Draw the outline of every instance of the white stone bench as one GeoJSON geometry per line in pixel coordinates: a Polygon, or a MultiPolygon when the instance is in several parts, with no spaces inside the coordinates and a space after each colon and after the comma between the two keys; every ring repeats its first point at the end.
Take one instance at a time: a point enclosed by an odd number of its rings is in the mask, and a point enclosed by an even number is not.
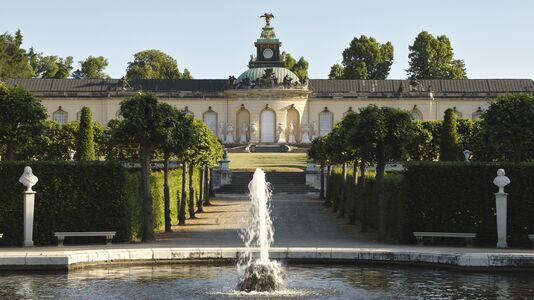
{"type": "Polygon", "coordinates": [[[534,234],[529,234],[528,237],[530,240],[533,246],[534,249],[534,234]]]}
{"type": "Polygon", "coordinates": [[[438,232],[413,232],[413,233],[417,240],[419,246],[422,246],[424,237],[430,237],[435,238],[433,237],[455,238],[466,238],[468,248],[473,246],[473,240],[476,236],[476,233],[460,233],[438,232]]]}
{"type": "Polygon", "coordinates": [[[54,232],[54,235],[57,237],[58,241],[58,246],[63,246],[63,242],[66,236],[67,237],[84,237],[101,236],[105,236],[106,238],[106,245],[110,245],[114,236],[116,233],[115,231],[111,231],[109,232],[54,232]]]}

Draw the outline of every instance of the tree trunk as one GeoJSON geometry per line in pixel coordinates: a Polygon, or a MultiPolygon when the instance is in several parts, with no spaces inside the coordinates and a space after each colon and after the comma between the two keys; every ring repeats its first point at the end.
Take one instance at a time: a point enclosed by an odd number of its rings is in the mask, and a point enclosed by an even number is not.
{"type": "Polygon", "coordinates": [[[356,214],[357,210],[356,206],[357,200],[357,196],[358,176],[358,162],[359,161],[355,160],[353,166],[353,183],[352,181],[353,191],[351,197],[351,208],[350,219],[349,224],[354,225],[356,221],[356,214]]]}
{"type": "Polygon", "coordinates": [[[153,227],[153,215],[152,198],[150,180],[151,167],[150,164],[152,150],[150,145],[142,145],[140,151],[141,176],[143,195],[143,231],[142,242],[150,242],[155,240],[155,237],[153,227]]]}
{"type": "Polygon", "coordinates": [[[205,197],[205,187],[206,189],[205,180],[205,172],[206,166],[202,166],[200,170],[200,178],[199,187],[200,185],[199,198],[197,204],[197,212],[199,213],[203,212],[203,205],[205,197]]]}
{"type": "Polygon", "coordinates": [[[209,171],[209,194],[208,201],[211,197],[215,197],[213,182],[213,168],[210,168],[209,171]]]}
{"type": "Polygon", "coordinates": [[[164,210],[165,228],[165,232],[172,232],[171,225],[170,203],[170,198],[169,177],[169,156],[166,152],[164,155],[164,210]]]}
{"type": "Polygon", "coordinates": [[[182,162],[182,177],[181,200],[179,204],[179,225],[185,225],[186,214],[187,192],[187,161],[183,161],[185,162],[182,162]]]}
{"type": "Polygon", "coordinates": [[[320,167],[321,168],[320,173],[320,194],[319,199],[324,200],[325,198],[325,179],[324,164],[321,164],[320,167]]]}
{"type": "Polygon", "coordinates": [[[339,201],[338,206],[339,212],[338,217],[343,218],[344,218],[345,214],[346,206],[346,187],[347,167],[347,163],[343,161],[342,168],[342,187],[340,191],[339,201]]]}
{"type": "Polygon", "coordinates": [[[195,212],[195,200],[194,181],[194,166],[192,163],[189,167],[189,218],[192,219],[196,219],[195,212]]]}
{"type": "Polygon", "coordinates": [[[204,173],[205,173],[204,178],[204,187],[205,185],[204,192],[204,205],[211,205],[210,201],[209,188],[211,181],[210,172],[210,168],[207,166],[205,166],[204,173]]]}
{"type": "Polygon", "coordinates": [[[332,165],[329,164],[327,167],[327,175],[326,180],[327,178],[326,187],[326,194],[325,205],[330,206],[332,205],[331,196],[332,198],[331,185],[332,165]]]}
{"type": "Polygon", "coordinates": [[[14,156],[14,150],[13,141],[7,141],[6,150],[5,160],[9,161],[13,160],[14,156]]]}
{"type": "Polygon", "coordinates": [[[359,182],[360,188],[359,187],[360,201],[360,214],[361,232],[367,232],[368,228],[366,212],[365,190],[366,186],[366,162],[363,158],[360,162],[360,178],[359,182]]]}
{"type": "Polygon", "coordinates": [[[378,204],[379,214],[379,238],[383,240],[386,234],[385,215],[385,208],[384,189],[385,161],[381,160],[377,162],[376,177],[376,187],[378,204]]]}

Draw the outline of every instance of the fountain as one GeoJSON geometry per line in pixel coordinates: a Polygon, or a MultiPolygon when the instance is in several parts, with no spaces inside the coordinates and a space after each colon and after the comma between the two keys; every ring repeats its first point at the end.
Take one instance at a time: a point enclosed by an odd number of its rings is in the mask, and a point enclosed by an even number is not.
{"type": "Polygon", "coordinates": [[[284,273],[280,264],[276,261],[269,260],[269,250],[270,246],[274,240],[274,234],[270,217],[270,205],[271,193],[269,183],[266,182],[265,173],[259,168],[257,168],[251,181],[248,186],[250,194],[251,204],[251,220],[248,227],[242,231],[241,236],[245,244],[246,249],[243,256],[238,263],[238,269],[241,275],[237,288],[238,290],[248,292],[254,291],[259,292],[272,292],[281,289],[284,285],[283,281],[284,273]],[[258,251],[255,249],[259,249],[259,258],[258,251]]]}

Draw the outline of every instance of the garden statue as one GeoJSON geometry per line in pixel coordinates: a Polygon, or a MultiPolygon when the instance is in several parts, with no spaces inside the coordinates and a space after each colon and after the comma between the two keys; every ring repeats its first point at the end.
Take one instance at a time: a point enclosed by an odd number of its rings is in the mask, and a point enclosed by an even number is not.
{"type": "Polygon", "coordinates": [[[313,141],[316,137],[316,130],[317,126],[316,121],[313,121],[310,129],[310,140],[313,141]]]}
{"type": "Polygon", "coordinates": [[[497,177],[495,178],[493,182],[499,189],[498,193],[500,194],[504,194],[504,187],[510,183],[511,182],[509,178],[506,175],[505,177],[505,173],[504,169],[498,169],[497,173],[497,177]]]}
{"type": "Polygon", "coordinates": [[[247,143],[247,140],[248,126],[246,122],[242,122],[241,131],[240,139],[240,143],[247,143]]]}
{"type": "Polygon", "coordinates": [[[306,143],[310,143],[309,134],[310,129],[307,123],[304,123],[302,127],[302,139],[301,143],[308,144],[306,143]]]}
{"type": "Polygon", "coordinates": [[[19,179],[19,182],[23,184],[23,185],[27,187],[26,193],[30,193],[34,192],[31,188],[38,182],[38,178],[34,175],[33,175],[31,167],[27,166],[26,166],[22,175],[19,179]]]}
{"type": "Polygon", "coordinates": [[[228,123],[227,128],[226,143],[234,143],[234,139],[233,135],[234,129],[233,125],[230,123],[228,123]]]}
{"type": "Polygon", "coordinates": [[[282,123],[278,123],[278,127],[277,129],[279,133],[278,143],[282,143],[280,144],[286,143],[285,134],[285,128],[283,124],[282,123]]]}
{"type": "Polygon", "coordinates": [[[224,142],[225,140],[224,130],[225,126],[224,121],[220,121],[219,124],[219,129],[218,136],[221,141],[224,142]]]}
{"type": "Polygon", "coordinates": [[[75,150],[69,148],[68,151],[69,159],[70,161],[74,161],[74,156],[76,152],[75,150]]]}
{"type": "Polygon", "coordinates": [[[293,144],[297,143],[296,142],[295,133],[295,124],[294,122],[290,122],[289,125],[289,132],[288,143],[293,144]]]}
{"type": "Polygon", "coordinates": [[[258,130],[257,126],[255,122],[252,122],[250,126],[250,142],[252,142],[256,143],[257,141],[257,130],[258,130]]]}

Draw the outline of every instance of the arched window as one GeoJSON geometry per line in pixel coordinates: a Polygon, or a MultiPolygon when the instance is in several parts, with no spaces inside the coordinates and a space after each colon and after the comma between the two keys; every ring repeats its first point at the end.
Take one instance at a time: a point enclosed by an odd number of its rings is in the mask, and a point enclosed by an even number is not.
{"type": "Polygon", "coordinates": [[[411,114],[414,120],[423,120],[423,115],[421,111],[420,112],[417,108],[413,108],[415,109],[412,109],[411,114]]]}
{"type": "Polygon", "coordinates": [[[213,111],[211,106],[210,105],[208,109],[203,115],[203,120],[206,124],[207,126],[213,134],[217,135],[217,113],[214,111],[213,111]]]}
{"type": "Polygon", "coordinates": [[[475,111],[472,115],[472,119],[480,119],[484,111],[480,108],[482,107],[478,107],[477,111],[475,111]]]}
{"type": "Polygon", "coordinates": [[[324,110],[323,111],[319,113],[319,136],[324,136],[331,132],[331,131],[333,127],[333,113],[329,111],[327,107],[326,106],[324,110]]]}
{"type": "Polygon", "coordinates": [[[52,114],[52,120],[59,124],[66,124],[68,121],[68,114],[67,112],[62,110],[61,106],[59,106],[59,109],[52,114]]]}
{"type": "Polygon", "coordinates": [[[343,118],[344,118],[349,114],[350,114],[354,112],[352,108],[353,107],[349,107],[347,111],[343,113],[343,118]]]}
{"type": "Polygon", "coordinates": [[[463,114],[459,111],[455,108],[457,107],[453,107],[453,109],[456,114],[458,118],[463,118],[463,114]]]}
{"type": "Polygon", "coordinates": [[[81,117],[81,111],[78,111],[76,114],[76,120],[80,121],[81,117]]]}

